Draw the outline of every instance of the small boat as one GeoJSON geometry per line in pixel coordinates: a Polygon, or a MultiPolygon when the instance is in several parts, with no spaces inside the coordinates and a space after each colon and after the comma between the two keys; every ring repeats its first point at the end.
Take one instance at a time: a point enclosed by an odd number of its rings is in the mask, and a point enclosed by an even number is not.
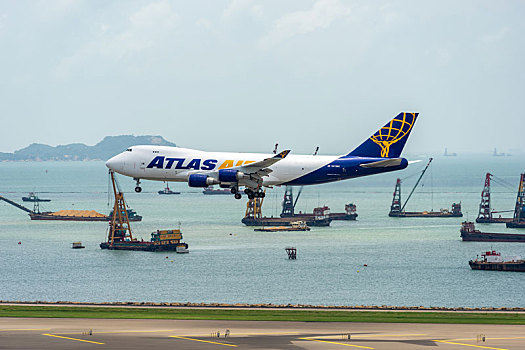
{"type": "Polygon", "coordinates": [[[525,272],[525,260],[521,259],[517,257],[508,257],[504,260],[500,253],[492,250],[491,251],[487,251],[481,254],[481,259],[471,260],[469,262],[471,269],[480,270],[510,271],[521,272],[525,272]]]}
{"type": "Polygon", "coordinates": [[[173,191],[169,188],[168,183],[169,182],[166,182],[166,186],[164,190],[159,190],[158,193],[160,195],[172,195],[179,194],[182,192],[173,191]]]}
{"type": "Polygon", "coordinates": [[[25,202],[49,202],[52,200],[48,199],[42,199],[37,196],[34,192],[29,192],[28,196],[22,197],[22,200],[25,202]]]}
{"type": "Polygon", "coordinates": [[[254,231],[263,232],[276,232],[297,231],[310,231],[310,227],[303,221],[298,221],[294,222],[291,222],[290,226],[283,226],[269,227],[257,229],[254,229],[254,231]]]}
{"type": "Polygon", "coordinates": [[[86,247],[82,245],[82,242],[73,242],[72,245],[72,249],[81,249],[86,247]]]}
{"type": "Polygon", "coordinates": [[[224,194],[227,195],[232,194],[230,189],[214,189],[213,186],[211,186],[204,188],[203,193],[203,194],[208,195],[220,195],[224,194]]]}

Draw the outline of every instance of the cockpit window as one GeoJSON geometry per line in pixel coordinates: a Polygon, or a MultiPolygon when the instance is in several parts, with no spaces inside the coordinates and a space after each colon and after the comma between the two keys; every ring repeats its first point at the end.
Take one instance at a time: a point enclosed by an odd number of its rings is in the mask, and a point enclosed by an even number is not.
{"type": "Polygon", "coordinates": [[[125,151],[131,152],[132,150],[133,149],[129,148],[125,151]]]}

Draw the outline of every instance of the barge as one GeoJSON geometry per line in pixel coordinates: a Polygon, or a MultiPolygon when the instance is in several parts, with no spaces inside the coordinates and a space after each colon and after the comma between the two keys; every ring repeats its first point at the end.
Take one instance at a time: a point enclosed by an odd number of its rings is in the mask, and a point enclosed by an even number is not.
{"type": "Polygon", "coordinates": [[[231,190],[229,189],[214,189],[213,186],[209,186],[203,189],[203,194],[208,195],[229,195],[231,194],[231,190]]]}
{"type": "MultiPolygon", "coordinates": [[[[262,217],[262,206],[264,199],[264,197],[253,198],[248,200],[245,215],[245,217],[240,221],[247,226],[291,226],[293,222],[299,221],[294,217],[262,217]]],[[[324,226],[329,226],[332,220],[332,219],[324,215],[318,215],[301,219],[309,226],[321,227],[324,226]]]]}
{"type": "Polygon", "coordinates": [[[463,241],[491,242],[520,242],[525,243],[525,234],[494,233],[482,232],[476,229],[474,223],[465,221],[461,225],[460,234],[463,241]]]}
{"type": "Polygon", "coordinates": [[[514,257],[503,259],[500,253],[493,250],[491,251],[487,251],[481,254],[481,259],[471,260],[469,262],[471,269],[476,270],[510,271],[521,272],[525,272],[525,260],[514,257]]]}
{"type": "MultiPolygon", "coordinates": [[[[96,210],[62,210],[55,212],[48,211],[44,212],[40,212],[39,202],[34,202],[34,206],[32,210],[5,197],[0,196],[0,199],[28,213],[31,220],[46,220],[69,221],[110,221],[113,215],[112,211],[109,216],[95,211],[96,210]]],[[[138,215],[135,210],[128,208],[126,211],[130,221],[142,221],[142,216],[138,215]]]]}
{"type": "Polygon", "coordinates": [[[254,230],[254,231],[263,232],[278,232],[299,231],[310,231],[310,227],[303,221],[297,221],[295,222],[291,222],[291,225],[289,226],[266,227],[255,229],[254,230]]]}
{"type": "Polygon", "coordinates": [[[133,237],[127,211],[123,193],[117,183],[113,171],[110,171],[111,180],[113,185],[113,189],[115,200],[112,218],[109,224],[108,238],[106,242],[100,243],[100,248],[110,250],[152,251],[174,251],[177,253],[188,253],[188,245],[182,241],[182,234],[180,229],[164,230],[158,230],[152,233],[149,241],[139,240],[133,237]]]}
{"type": "Polygon", "coordinates": [[[328,206],[314,208],[312,213],[301,213],[303,212],[296,213],[295,208],[302,191],[302,186],[300,189],[295,199],[293,195],[293,187],[289,186],[286,186],[284,197],[282,204],[282,211],[279,217],[286,218],[294,218],[300,220],[310,220],[316,217],[327,217],[332,220],[356,220],[358,215],[356,212],[356,204],[350,203],[345,205],[345,212],[341,213],[332,213],[328,206]]]}
{"type": "Polygon", "coordinates": [[[412,190],[405,201],[403,205],[401,205],[401,179],[398,178],[396,182],[395,189],[391,206],[389,214],[390,217],[433,217],[431,218],[440,217],[462,217],[463,215],[461,209],[461,202],[452,204],[451,210],[444,208],[440,209],[440,211],[435,211],[431,210],[418,212],[414,211],[411,212],[405,211],[405,207],[431,163],[434,158],[429,158],[428,162],[417,181],[412,190]]]}

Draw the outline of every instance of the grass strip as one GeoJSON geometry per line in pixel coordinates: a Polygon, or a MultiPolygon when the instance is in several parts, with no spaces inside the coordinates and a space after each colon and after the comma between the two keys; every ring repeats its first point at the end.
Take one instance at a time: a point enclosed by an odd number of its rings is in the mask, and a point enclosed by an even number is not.
{"type": "Polygon", "coordinates": [[[344,322],[411,323],[469,324],[496,324],[519,325],[525,324],[525,313],[478,313],[470,312],[466,313],[460,312],[404,312],[352,311],[269,310],[182,309],[158,308],[129,308],[46,306],[0,305],[0,317],[66,318],[134,319],[168,319],[191,320],[232,320],[255,321],[291,321],[314,322],[344,322]]]}

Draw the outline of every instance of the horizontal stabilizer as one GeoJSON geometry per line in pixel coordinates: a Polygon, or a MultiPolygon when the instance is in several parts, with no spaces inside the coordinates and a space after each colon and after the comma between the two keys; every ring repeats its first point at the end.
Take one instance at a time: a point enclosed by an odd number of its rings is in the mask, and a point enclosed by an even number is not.
{"type": "Polygon", "coordinates": [[[392,159],[388,159],[370,163],[363,164],[359,165],[364,168],[381,168],[398,166],[402,163],[402,158],[390,158],[392,159]]]}

